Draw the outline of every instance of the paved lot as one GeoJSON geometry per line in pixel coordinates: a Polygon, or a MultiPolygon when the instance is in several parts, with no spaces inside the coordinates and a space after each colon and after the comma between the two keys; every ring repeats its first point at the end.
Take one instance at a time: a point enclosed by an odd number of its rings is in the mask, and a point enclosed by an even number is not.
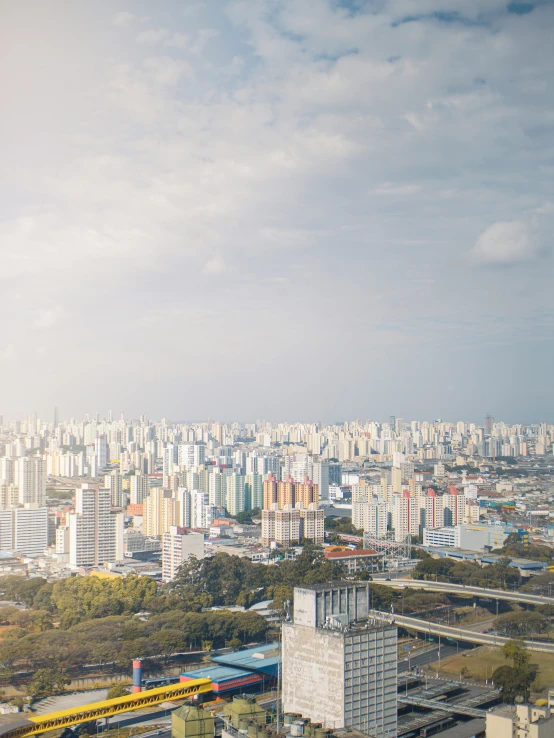
{"type": "Polygon", "coordinates": [[[35,703],[35,711],[40,714],[54,712],[75,707],[80,707],[87,704],[106,699],[108,689],[98,689],[64,695],[50,697],[35,703]]]}

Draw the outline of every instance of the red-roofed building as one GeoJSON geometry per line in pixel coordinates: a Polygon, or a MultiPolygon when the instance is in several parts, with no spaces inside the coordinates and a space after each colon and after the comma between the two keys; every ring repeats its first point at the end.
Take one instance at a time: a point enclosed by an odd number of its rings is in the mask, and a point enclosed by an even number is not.
{"type": "Polygon", "coordinates": [[[379,561],[382,555],[372,549],[368,549],[340,551],[334,551],[328,548],[324,553],[325,558],[339,564],[345,569],[347,573],[354,573],[362,571],[374,571],[378,569],[379,561]]]}

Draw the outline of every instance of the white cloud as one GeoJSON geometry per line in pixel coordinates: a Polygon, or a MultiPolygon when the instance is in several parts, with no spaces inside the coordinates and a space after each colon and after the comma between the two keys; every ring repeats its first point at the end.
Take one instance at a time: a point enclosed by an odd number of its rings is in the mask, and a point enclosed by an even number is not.
{"type": "Polygon", "coordinates": [[[225,272],[227,268],[225,261],[219,256],[214,256],[205,263],[202,272],[205,274],[221,274],[225,272]]]}
{"type": "Polygon", "coordinates": [[[179,49],[184,49],[187,45],[189,41],[189,35],[182,33],[174,33],[165,27],[160,29],[152,29],[143,32],[137,35],[136,39],[138,43],[151,45],[160,44],[166,47],[173,47],[179,49]]]}
{"type": "Polygon", "coordinates": [[[119,12],[113,16],[112,21],[114,25],[124,28],[129,26],[136,20],[136,16],[134,14],[127,12],[119,12]]]}
{"type": "Polygon", "coordinates": [[[470,254],[473,261],[481,264],[502,265],[534,260],[539,252],[538,240],[525,223],[520,221],[499,221],[487,228],[479,237],[470,254]]]}
{"type": "Polygon", "coordinates": [[[412,195],[421,191],[421,186],[419,185],[408,184],[402,185],[396,185],[390,182],[386,182],[378,187],[370,191],[370,194],[381,196],[395,196],[412,195]]]}
{"type": "Polygon", "coordinates": [[[190,78],[194,76],[193,68],[186,61],[182,60],[174,59],[170,57],[152,57],[144,60],[144,66],[150,78],[158,84],[171,86],[177,84],[183,76],[190,78]]]}
{"type": "Polygon", "coordinates": [[[17,360],[17,352],[15,347],[13,344],[9,344],[0,350],[0,363],[8,362],[12,362],[17,360]]]}
{"type": "Polygon", "coordinates": [[[36,328],[43,329],[50,328],[60,320],[62,313],[61,307],[57,306],[58,307],[40,310],[37,318],[34,323],[36,328]]]}

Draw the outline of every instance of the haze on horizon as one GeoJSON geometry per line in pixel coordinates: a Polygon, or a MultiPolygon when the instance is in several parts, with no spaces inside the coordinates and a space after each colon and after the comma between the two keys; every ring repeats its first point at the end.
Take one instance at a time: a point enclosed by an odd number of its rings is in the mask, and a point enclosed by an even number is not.
{"type": "Polygon", "coordinates": [[[552,235],[554,216],[553,3],[548,1],[463,0],[237,0],[194,2],[129,0],[80,3],[0,0],[2,115],[0,119],[0,287],[1,293],[0,414],[14,419],[35,411],[49,419],[56,404],[62,418],[109,408],[132,417],[303,420],[415,418],[481,421],[486,411],[509,423],[552,421],[554,410],[552,333],[554,313],[552,235]]]}

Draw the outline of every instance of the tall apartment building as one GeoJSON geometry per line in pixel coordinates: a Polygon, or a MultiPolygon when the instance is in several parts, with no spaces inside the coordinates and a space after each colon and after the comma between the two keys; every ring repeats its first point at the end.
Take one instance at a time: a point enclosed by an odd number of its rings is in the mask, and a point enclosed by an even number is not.
{"type": "Polygon", "coordinates": [[[397,727],[397,630],[395,626],[371,619],[369,585],[343,583],[336,585],[322,585],[294,589],[294,622],[285,622],[282,629],[283,647],[283,708],[285,712],[297,712],[323,724],[327,729],[354,728],[379,738],[394,738],[397,727]]]}
{"type": "Polygon", "coordinates": [[[262,509],[261,539],[262,545],[267,546],[273,541],[285,547],[299,543],[300,539],[300,511],[290,505],[285,505],[283,509],[279,509],[277,503],[274,503],[271,509],[262,509]]]}
{"type": "Polygon", "coordinates": [[[192,556],[198,559],[204,559],[204,536],[200,533],[192,533],[183,528],[176,526],[171,526],[169,530],[163,534],[162,541],[162,578],[163,582],[168,582],[173,580],[177,574],[182,563],[192,556]]]}
{"type": "Polygon", "coordinates": [[[245,480],[245,499],[246,509],[263,508],[263,491],[264,493],[263,485],[264,483],[262,474],[256,473],[251,473],[246,475],[245,480]]]}
{"type": "Polygon", "coordinates": [[[322,545],[324,542],[324,510],[319,508],[315,502],[305,506],[300,502],[295,505],[300,514],[300,540],[305,539],[311,541],[317,545],[322,545]]]}
{"type": "Polygon", "coordinates": [[[161,536],[170,529],[171,526],[175,525],[179,515],[179,503],[172,495],[171,491],[158,487],[150,490],[149,496],[143,500],[143,520],[142,531],[144,535],[148,537],[155,536],[161,536]]]}
{"type": "Polygon", "coordinates": [[[109,489],[98,488],[85,484],[76,491],[75,512],[68,515],[69,539],[69,562],[72,567],[92,567],[123,558],[123,513],[111,514],[111,493],[109,489]]]}
{"type": "Polygon", "coordinates": [[[142,504],[145,498],[149,493],[149,478],[141,473],[134,473],[136,474],[130,477],[130,504],[142,504]]]}
{"type": "Polygon", "coordinates": [[[206,456],[206,448],[204,444],[183,444],[178,446],[178,462],[179,466],[189,469],[203,465],[204,465],[206,456]]]}
{"type": "Polygon", "coordinates": [[[12,506],[18,505],[19,501],[19,488],[17,485],[8,483],[0,480],[0,510],[5,510],[12,506]]]}
{"type": "Polygon", "coordinates": [[[283,481],[278,481],[273,474],[269,474],[267,479],[264,482],[264,494],[263,507],[269,509],[276,502],[280,509],[287,505],[295,505],[301,501],[305,507],[312,503],[319,504],[319,487],[308,479],[305,479],[301,482],[296,482],[289,476],[285,477],[283,481]]]}
{"type": "Polygon", "coordinates": [[[0,511],[0,550],[7,551],[16,551],[25,555],[42,554],[48,543],[48,511],[46,507],[41,508],[34,504],[28,504],[24,507],[13,508],[0,511]]]}
{"type": "Polygon", "coordinates": [[[193,491],[190,494],[190,527],[194,528],[205,529],[209,528],[215,518],[216,510],[216,506],[209,503],[209,492],[193,491]]]}
{"type": "Polygon", "coordinates": [[[374,500],[369,502],[363,501],[357,501],[352,503],[352,523],[354,527],[369,533],[373,536],[378,537],[385,537],[388,528],[389,510],[390,505],[383,501],[374,500]]]}
{"type": "Polygon", "coordinates": [[[295,507],[286,504],[281,510],[275,502],[271,508],[261,510],[262,523],[261,528],[261,539],[262,545],[268,546],[271,542],[275,542],[284,547],[297,544],[305,538],[319,545],[324,542],[324,510],[319,508],[313,503],[306,507],[300,502],[295,507]]]}
{"type": "Polygon", "coordinates": [[[104,476],[104,487],[110,490],[112,503],[113,507],[123,507],[124,502],[123,497],[123,493],[122,478],[120,473],[117,469],[111,472],[111,473],[104,476]]]}
{"type": "Polygon", "coordinates": [[[234,473],[226,477],[226,508],[231,516],[243,511],[246,509],[245,490],[245,478],[242,474],[234,473]]]}
{"type": "Polygon", "coordinates": [[[216,466],[208,476],[208,483],[209,503],[221,507],[226,507],[226,496],[227,492],[226,481],[227,477],[232,474],[232,469],[222,469],[216,466]]]}
{"type": "Polygon", "coordinates": [[[43,459],[35,457],[23,457],[18,459],[16,470],[17,479],[15,481],[19,488],[19,500],[20,504],[37,504],[40,508],[46,504],[46,476],[45,463],[43,459]]]}
{"type": "Polygon", "coordinates": [[[95,439],[95,448],[96,464],[97,472],[101,472],[108,466],[109,458],[109,449],[107,441],[105,436],[101,435],[95,439]]]}

